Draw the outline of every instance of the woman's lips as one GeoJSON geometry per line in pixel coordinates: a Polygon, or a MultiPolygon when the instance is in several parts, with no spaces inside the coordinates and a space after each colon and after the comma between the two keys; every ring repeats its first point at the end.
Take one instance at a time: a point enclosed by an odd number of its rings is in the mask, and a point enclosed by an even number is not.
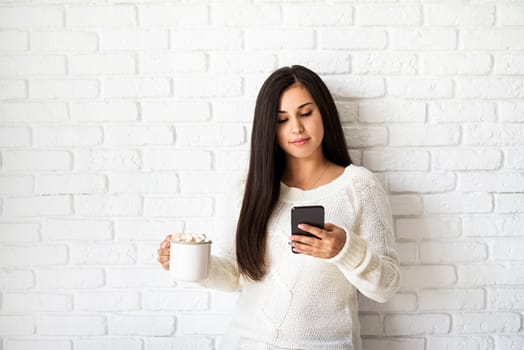
{"type": "Polygon", "coordinates": [[[300,138],[302,139],[297,139],[290,142],[291,143],[296,146],[300,146],[306,144],[309,140],[309,138],[300,138]]]}

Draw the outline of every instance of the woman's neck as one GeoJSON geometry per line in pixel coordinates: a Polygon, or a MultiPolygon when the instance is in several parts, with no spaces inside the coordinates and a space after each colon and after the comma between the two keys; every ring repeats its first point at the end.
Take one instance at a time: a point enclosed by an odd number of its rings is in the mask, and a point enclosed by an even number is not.
{"type": "Polygon", "coordinates": [[[306,159],[288,159],[287,161],[286,168],[283,175],[282,180],[287,186],[300,188],[304,190],[313,189],[326,182],[324,180],[329,172],[329,168],[334,165],[322,156],[321,158],[304,160],[306,159]]]}

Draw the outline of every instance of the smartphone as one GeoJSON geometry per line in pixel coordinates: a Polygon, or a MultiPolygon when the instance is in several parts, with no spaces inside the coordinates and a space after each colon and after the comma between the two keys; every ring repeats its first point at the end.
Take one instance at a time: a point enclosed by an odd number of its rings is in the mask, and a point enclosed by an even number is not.
{"type": "MultiPolygon", "coordinates": [[[[306,224],[321,228],[324,228],[324,207],[319,205],[315,205],[313,206],[297,206],[292,208],[291,213],[291,233],[294,235],[303,235],[317,238],[313,234],[304,231],[298,228],[298,224],[306,224]]],[[[297,253],[292,250],[292,253],[297,253]]]]}

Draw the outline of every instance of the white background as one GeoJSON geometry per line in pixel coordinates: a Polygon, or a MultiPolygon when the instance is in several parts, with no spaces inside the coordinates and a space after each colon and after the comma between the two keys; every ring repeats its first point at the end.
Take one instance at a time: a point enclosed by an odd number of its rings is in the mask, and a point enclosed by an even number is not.
{"type": "Polygon", "coordinates": [[[245,170],[254,98],[262,81],[278,66],[300,63],[320,73],[336,98],[354,162],[376,172],[388,190],[395,217],[397,242],[402,261],[402,290],[384,306],[361,298],[361,319],[366,350],[503,350],[524,348],[523,324],[524,310],[524,148],[524,1],[202,1],[0,0],[0,350],[115,350],[216,349],[230,316],[236,295],[174,285],[155,262],[158,243],[166,234],[184,230],[215,235],[229,182],[245,170]]]}

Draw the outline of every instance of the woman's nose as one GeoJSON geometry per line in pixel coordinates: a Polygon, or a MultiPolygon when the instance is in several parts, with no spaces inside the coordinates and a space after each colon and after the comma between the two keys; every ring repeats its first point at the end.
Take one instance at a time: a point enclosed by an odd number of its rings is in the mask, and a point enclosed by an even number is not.
{"type": "Polygon", "coordinates": [[[303,125],[302,124],[299,119],[299,118],[294,117],[296,118],[291,118],[292,122],[292,126],[291,124],[292,129],[292,133],[296,134],[301,133],[304,131],[303,125]]]}

